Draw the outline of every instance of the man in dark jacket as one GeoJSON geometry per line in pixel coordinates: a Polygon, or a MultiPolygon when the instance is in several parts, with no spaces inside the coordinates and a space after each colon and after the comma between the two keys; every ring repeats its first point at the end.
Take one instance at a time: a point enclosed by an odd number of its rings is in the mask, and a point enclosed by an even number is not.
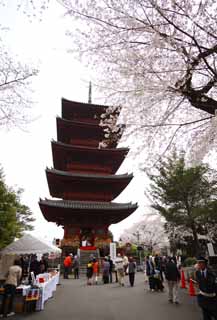
{"type": "Polygon", "coordinates": [[[109,272],[109,282],[112,283],[112,278],[113,266],[113,262],[110,256],[108,256],[108,261],[110,265],[109,272]]]}
{"type": "Polygon", "coordinates": [[[168,287],[169,291],[168,301],[171,303],[179,304],[178,297],[178,292],[180,277],[180,273],[174,260],[172,259],[174,258],[169,258],[169,260],[166,265],[165,270],[165,276],[168,283],[168,287]]]}
{"type": "Polygon", "coordinates": [[[197,297],[198,301],[198,304],[202,310],[204,320],[210,320],[214,319],[217,320],[217,295],[216,297],[217,291],[217,280],[215,274],[208,268],[207,267],[207,260],[203,257],[199,257],[197,260],[197,266],[198,268],[196,272],[196,280],[198,284],[199,288],[199,293],[197,297]]]}
{"type": "Polygon", "coordinates": [[[148,255],[146,258],[146,274],[149,280],[149,285],[150,291],[154,291],[155,287],[155,281],[154,277],[155,271],[154,265],[150,257],[148,255]]]}

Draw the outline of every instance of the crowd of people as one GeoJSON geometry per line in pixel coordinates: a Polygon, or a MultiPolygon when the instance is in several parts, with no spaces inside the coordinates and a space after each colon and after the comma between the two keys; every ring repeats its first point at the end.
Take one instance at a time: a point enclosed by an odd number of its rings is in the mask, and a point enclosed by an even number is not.
{"type": "MultiPolygon", "coordinates": [[[[168,302],[178,305],[180,301],[179,293],[180,283],[182,262],[180,258],[174,257],[160,256],[156,254],[155,256],[145,256],[144,263],[145,283],[146,283],[150,292],[164,292],[167,286],[168,302]]],[[[118,253],[116,259],[113,261],[110,256],[106,256],[100,261],[95,257],[91,255],[86,267],[87,285],[97,285],[99,282],[99,277],[101,274],[101,283],[106,284],[116,282],[121,286],[126,286],[126,276],[128,279],[130,288],[134,286],[135,277],[137,266],[136,262],[133,257],[127,257],[126,255],[118,253]]],[[[204,320],[217,320],[217,275],[208,267],[207,260],[203,257],[198,257],[197,263],[194,267],[194,282],[197,284],[198,292],[197,298],[199,307],[201,308],[204,320]]],[[[65,260],[70,262],[70,267],[74,267],[74,279],[79,278],[79,260],[76,255],[73,259],[68,254],[64,261],[64,267],[65,265],[65,260]]]]}
{"type": "MultiPolygon", "coordinates": [[[[145,257],[144,262],[145,283],[146,283],[150,292],[163,292],[167,285],[168,299],[169,303],[179,304],[180,271],[182,266],[181,261],[175,257],[163,257],[157,255],[145,257]]],[[[123,288],[126,284],[126,278],[128,278],[130,288],[134,286],[135,277],[137,266],[136,262],[133,257],[118,253],[116,259],[112,260],[110,256],[106,256],[99,260],[95,256],[90,256],[89,260],[86,266],[86,271],[87,285],[96,285],[100,282],[106,284],[116,282],[123,288]]],[[[13,305],[16,289],[25,274],[27,268],[36,275],[47,271],[48,266],[46,257],[42,257],[38,261],[36,256],[31,256],[31,260],[22,257],[14,260],[14,265],[9,268],[4,285],[4,294],[0,312],[0,317],[8,317],[14,315],[13,309],[13,305]]],[[[197,284],[198,290],[197,298],[199,307],[201,308],[204,320],[217,320],[217,277],[215,272],[208,267],[208,261],[203,257],[198,257],[197,262],[195,266],[194,281],[197,284]]],[[[80,263],[78,255],[66,254],[64,261],[64,278],[69,279],[69,274],[73,269],[74,279],[79,279],[80,273],[80,263]]]]}

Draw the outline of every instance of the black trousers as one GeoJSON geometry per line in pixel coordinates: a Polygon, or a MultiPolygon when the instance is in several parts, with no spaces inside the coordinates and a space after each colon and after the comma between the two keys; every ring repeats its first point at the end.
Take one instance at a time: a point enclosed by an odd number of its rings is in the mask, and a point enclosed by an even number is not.
{"type": "Polygon", "coordinates": [[[149,284],[150,290],[154,290],[155,288],[155,280],[153,276],[149,276],[148,279],[149,277],[149,284]]]}
{"type": "Polygon", "coordinates": [[[15,296],[16,290],[16,286],[8,284],[7,283],[4,287],[4,292],[2,304],[1,311],[0,313],[4,315],[5,317],[8,313],[12,312],[13,308],[13,304],[15,296]],[[6,303],[8,299],[8,308],[6,308],[6,303]]]}
{"type": "Polygon", "coordinates": [[[103,274],[103,282],[104,284],[108,284],[109,282],[109,275],[107,274],[103,274]]]}
{"type": "Polygon", "coordinates": [[[74,268],[74,279],[79,279],[79,269],[78,268],[74,268]]]}
{"type": "Polygon", "coordinates": [[[131,286],[135,285],[134,284],[135,277],[135,273],[129,273],[129,281],[131,286]]]}
{"type": "Polygon", "coordinates": [[[64,265],[64,279],[68,279],[69,271],[70,271],[70,267],[65,267],[64,265]]]}
{"type": "Polygon", "coordinates": [[[203,316],[203,320],[217,320],[217,298],[215,297],[212,298],[206,297],[202,295],[198,295],[197,300],[198,298],[198,304],[202,310],[203,316]]]}
{"type": "Polygon", "coordinates": [[[109,281],[111,284],[113,279],[112,278],[112,271],[109,271],[109,281]]]}

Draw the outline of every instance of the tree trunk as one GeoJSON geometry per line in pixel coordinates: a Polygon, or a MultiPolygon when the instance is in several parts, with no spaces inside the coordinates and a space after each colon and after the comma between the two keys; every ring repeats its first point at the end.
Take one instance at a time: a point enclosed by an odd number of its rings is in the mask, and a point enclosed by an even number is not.
{"type": "Polygon", "coordinates": [[[197,233],[196,230],[195,225],[193,222],[191,226],[193,236],[194,248],[195,254],[197,257],[200,253],[200,246],[197,233]]]}

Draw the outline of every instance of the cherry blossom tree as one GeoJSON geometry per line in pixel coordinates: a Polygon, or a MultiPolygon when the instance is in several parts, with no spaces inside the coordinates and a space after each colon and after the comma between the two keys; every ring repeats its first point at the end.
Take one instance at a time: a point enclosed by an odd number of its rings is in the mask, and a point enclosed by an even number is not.
{"type": "Polygon", "coordinates": [[[106,109],[106,112],[101,115],[100,126],[103,127],[104,133],[104,138],[99,144],[99,148],[105,148],[109,147],[112,148],[116,147],[117,144],[120,139],[121,138],[124,131],[125,126],[120,124],[118,124],[118,119],[120,114],[121,108],[122,107],[110,106],[106,109]]]}
{"type": "Polygon", "coordinates": [[[131,146],[131,150],[141,154],[141,164],[147,167],[154,166],[156,161],[176,144],[182,148],[188,148],[190,154],[194,154],[196,159],[202,159],[215,142],[215,113],[217,108],[216,87],[217,76],[215,59],[217,50],[216,39],[216,18],[217,2],[212,0],[197,0],[193,1],[181,0],[122,0],[118,1],[110,0],[105,1],[79,0],[75,1],[67,0],[60,1],[66,9],[69,16],[73,18],[72,28],[68,31],[68,35],[72,37],[74,53],[79,53],[82,59],[92,65],[97,71],[96,82],[106,94],[109,104],[122,105],[121,120],[127,126],[126,135],[131,146]],[[140,141],[140,145],[133,143],[135,139],[140,141]]]}
{"type": "MultiPolygon", "coordinates": [[[[72,38],[71,52],[78,54],[84,63],[93,67],[93,76],[96,86],[105,93],[105,104],[122,106],[120,123],[126,125],[124,138],[130,145],[132,154],[140,154],[141,166],[145,168],[154,167],[157,161],[174,147],[187,150],[193,161],[200,161],[216,143],[216,120],[215,113],[217,108],[216,87],[216,20],[217,2],[212,0],[116,0],[56,0],[66,9],[66,15],[72,19],[72,26],[67,32],[72,38]],[[134,142],[139,139],[139,144],[134,142]]],[[[43,13],[49,5],[50,0],[29,1],[17,0],[18,8],[25,11],[31,16],[43,13]]]]}
{"type": "Polygon", "coordinates": [[[141,245],[146,249],[151,251],[155,251],[168,245],[168,239],[164,229],[164,222],[162,218],[158,215],[154,214],[146,214],[141,221],[136,223],[131,227],[125,230],[121,236],[122,241],[126,243],[130,243],[134,244],[141,245]]]}
{"type": "Polygon", "coordinates": [[[29,110],[32,104],[33,103],[29,97],[30,95],[30,88],[31,78],[37,75],[37,70],[31,68],[15,60],[4,47],[0,41],[0,128],[3,127],[11,128],[15,126],[22,127],[32,119],[29,114],[29,110]]]}

